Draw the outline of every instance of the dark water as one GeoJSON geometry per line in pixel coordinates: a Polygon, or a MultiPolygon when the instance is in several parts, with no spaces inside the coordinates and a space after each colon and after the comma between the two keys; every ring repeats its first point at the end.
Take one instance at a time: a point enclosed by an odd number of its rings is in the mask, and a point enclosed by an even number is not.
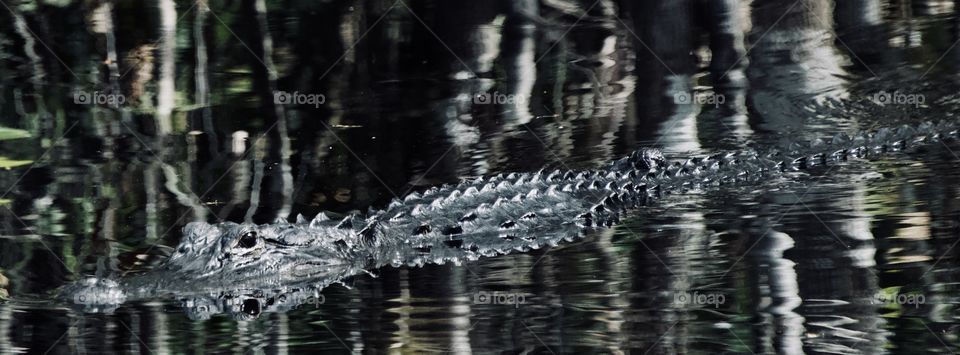
{"type": "Polygon", "coordinates": [[[943,146],[752,186],[674,196],[634,213],[621,225],[555,248],[464,263],[416,268],[385,268],[323,290],[322,301],[241,321],[226,313],[199,322],[186,317],[179,299],[127,302],[109,314],[83,312],[52,298],[60,286],[85,276],[112,276],[153,266],[179,241],[181,227],[192,220],[269,222],[275,218],[381,207],[394,196],[467,177],[543,168],[593,168],[639,147],[659,146],[671,157],[752,146],[777,146],[795,140],[930,119],[954,119],[960,99],[959,5],[949,1],[814,0],[528,1],[228,1],[208,4],[162,0],[150,3],[83,1],[2,2],[0,33],[0,126],[0,188],[0,353],[45,353],[277,353],[314,351],[390,353],[450,352],[461,353],[954,353],[960,350],[960,267],[956,245],[960,236],[960,147],[943,146]],[[276,90],[318,100],[323,104],[276,105],[276,90]],[[484,92],[499,103],[474,102],[484,92]]]}

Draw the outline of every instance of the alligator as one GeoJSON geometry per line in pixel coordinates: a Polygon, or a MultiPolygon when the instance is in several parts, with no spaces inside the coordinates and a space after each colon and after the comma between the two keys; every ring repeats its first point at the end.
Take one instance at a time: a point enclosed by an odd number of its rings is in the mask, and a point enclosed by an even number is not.
{"type": "Polygon", "coordinates": [[[614,226],[626,213],[651,204],[663,196],[732,185],[762,184],[774,177],[786,177],[852,160],[866,159],[958,141],[958,123],[950,121],[878,129],[852,136],[842,133],[831,138],[791,144],[780,149],[729,151],[681,160],[667,160],[657,149],[640,149],[597,170],[557,170],[503,174],[435,187],[395,199],[384,208],[333,220],[322,212],[310,220],[300,214],[292,224],[283,218],[269,224],[189,222],[183,229],[183,238],[167,260],[152,270],[122,278],[86,278],[66,287],[61,294],[88,311],[109,311],[129,300],[176,296],[194,319],[225,312],[243,320],[269,310],[281,311],[319,297],[319,290],[353,276],[361,275],[386,266],[421,266],[425,264],[459,263],[492,256],[555,246],[565,241],[572,241],[590,230],[614,226]]]}

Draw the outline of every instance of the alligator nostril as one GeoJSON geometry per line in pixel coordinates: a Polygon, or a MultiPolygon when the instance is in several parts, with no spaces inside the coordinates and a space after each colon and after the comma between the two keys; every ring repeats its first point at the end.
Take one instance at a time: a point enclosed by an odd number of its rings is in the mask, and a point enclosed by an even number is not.
{"type": "Polygon", "coordinates": [[[256,299],[250,299],[244,300],[241,308],[241,312],[248,314],[252,316],[256,316],[260,314],[261,310],[260,302],[256,299]]]}

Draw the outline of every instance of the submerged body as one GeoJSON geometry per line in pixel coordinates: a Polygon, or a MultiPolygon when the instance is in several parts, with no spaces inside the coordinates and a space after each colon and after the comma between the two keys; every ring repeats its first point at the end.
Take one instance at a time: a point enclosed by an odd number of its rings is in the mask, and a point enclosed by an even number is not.
{"type": "Polygon", "coordinates": [[[172,256],[155,270],[114,281],[105,279],[86,279],[65,289],[69,298],[91,310],[108,310],[130,299],[171,296],[181,299],[192,317],[199,318],[226,311],[240,317],[259,314],[267,308],[286,309],[318,297],[318,290],[344,278],[388,265],[419,266],[428,263],[458,262],[555,245],[579,236],[584,230],[613,226],[626,211],[647,205],[662,194],[736,183],[754,183],[793,171],[923,146],[958,139],[957,125],[954,121],[886,129],[850,137],[842,134],[826,141],[796,144],[779,151],[758,152],[747,150],[669,162],[656,150],[642,149],[601,169],[582,171],[547,171],[501,175],[437,187],[395,200],[384,209],[331,221],[323,213],[309,221],[301,216],[292,224],[283,219],[268,225],[190,222],[184,229],[184,236],[172,256]]]}

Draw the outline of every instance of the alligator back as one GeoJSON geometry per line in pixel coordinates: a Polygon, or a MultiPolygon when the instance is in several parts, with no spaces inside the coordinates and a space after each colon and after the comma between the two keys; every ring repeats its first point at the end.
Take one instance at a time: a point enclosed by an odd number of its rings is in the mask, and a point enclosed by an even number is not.
{"type": "MultiPolygon", "coordinates": [[[[843,134],[824,140],[792,144],[782,149],[759,152],[754,150],[733,151],[668,163],[656,150],[642,149],[601,169],[582,171],[561,170],[504,174],[433,188],[392,201],[387,208],[369,213],[356,235],[363,240],[375,240],[379,246],[367,253],[375,265],[416,265],[466,260],[553,245],[577,237],[583,229],[606,227],[616,224],[623,213],[648,204],[662,194],[704,189],[725,184],[754,183],[793,172],[831,165],[851,159],[861,159],[902,151],[957,138],[957,125],[953,122],[944,122],[882,129],[852,137],[843,134]]],[[[338,223],[362,219],[355,215],[338,223]]]]}

